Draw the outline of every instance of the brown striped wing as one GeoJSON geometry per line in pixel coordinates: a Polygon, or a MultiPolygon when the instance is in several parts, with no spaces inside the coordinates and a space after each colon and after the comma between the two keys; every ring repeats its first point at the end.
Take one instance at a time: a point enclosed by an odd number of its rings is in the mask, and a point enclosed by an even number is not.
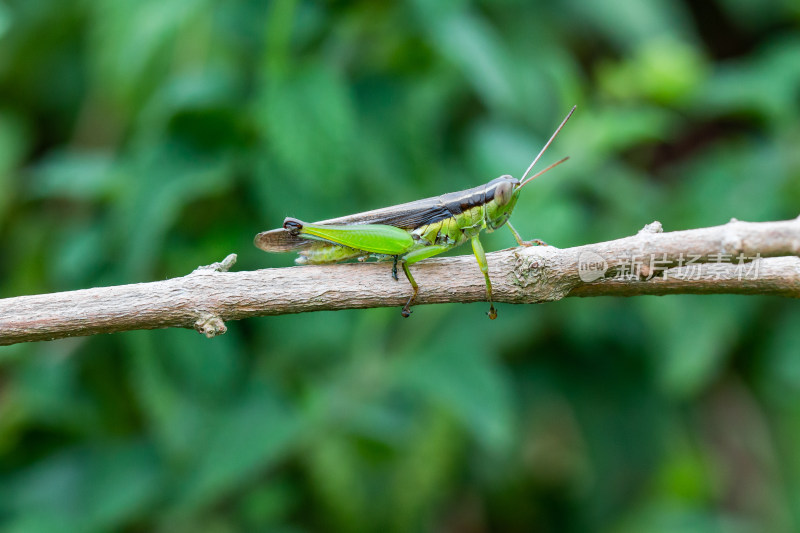
{"type": "MultiPolygon", "coordinates": [[[[338,225],[361,224],[382,224],[389,225],[404,229],[412,229],[450,217],[451,213],[438,196],[398,205],[317,222],[314,224],[334,224],[338,225]]],[[[255,246],[263,250],[271,252],[283,252],[298,251],[311,245],[314,241],[297,236],[293,236],[283,228],[273,230],[260,233],[254,239],[255,246]]]]}
{"type": "Polygon", "coordinates": [[[268,252],[285,252],[298,251],[311,245],[313,241],[296,236],[293,236],[283,228],[279,228],[257,234],[254,239],[254,246],[268,252]]]}

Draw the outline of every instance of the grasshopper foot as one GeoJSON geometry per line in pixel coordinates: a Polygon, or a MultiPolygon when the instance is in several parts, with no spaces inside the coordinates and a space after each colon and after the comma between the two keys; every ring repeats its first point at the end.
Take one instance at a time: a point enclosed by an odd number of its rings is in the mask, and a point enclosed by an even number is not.
{"type": "Polygon", "coordinates": [[[413,311],[409,309],[404,307],[401,312],[401,314],[404,318],[408,318],[411,314],[413,311]]]}
{"type": "Polygon", "coordinates": [[[529,241],[524,241],[520,244],[525,247],[536,246],[549,246],[547,243],[539,239],[534,239],[529,241]]]}
{"type": "Polygon", "coordinates": [[[493,305],[491,305],[490,309],[487,313],[488,317],[492,320],[493,320],[497,318],[497,312],[493,305]]]}

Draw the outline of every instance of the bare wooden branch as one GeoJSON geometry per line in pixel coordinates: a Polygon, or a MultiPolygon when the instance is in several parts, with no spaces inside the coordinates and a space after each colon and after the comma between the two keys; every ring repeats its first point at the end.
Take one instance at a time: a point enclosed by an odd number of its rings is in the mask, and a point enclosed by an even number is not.
{"type": "MultiPolygon", "coordinates": [[[[249,317],[326,310],[402,306],[411,292],[406,280],[395,281],[390,278],[391,263],[349,264],[298,267],[240,272],[227,272],[235,260],[233,254],[220,263],[200,268],[186,276],[163,281],[0,299],[0,345],[130,330],[175,327],[194,328],[209,337],[226,332],[225,321],[249,317]]],[[[716,227],[664,233],[656,221],[633,236],[612,241],[564,249],[552,247],[521,247],[487,254],[496,302],[515,303],[539,303],[571,296],[622,296],[691,293],[767,294],[800,297],[800,217],[789,221],[753,223],[735,221],[716,227]]],[[[485,301],[484,280],[472,256],[430,259],[412,267],[420,288],[417,304],[485,301]]]]}

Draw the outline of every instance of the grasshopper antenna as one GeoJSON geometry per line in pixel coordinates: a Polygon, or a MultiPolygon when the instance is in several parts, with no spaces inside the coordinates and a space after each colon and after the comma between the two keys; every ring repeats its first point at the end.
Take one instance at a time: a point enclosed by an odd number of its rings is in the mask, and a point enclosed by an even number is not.
{"type": "Polygon", "coordinates": [[[568,156],[552,164],[546,168],[538,172],[529,178],[524,182],[521,183],[519,187],[521,188],[522,186],[536,178],[568,160],[570,156],[568,156]]]}
{"type": "Polygon", "coordinates": [[[526,180],[526,178],[538,161],[555,138],[572,115],[577,106],[573,106],[569,113],[567,115],[535,158],[526,171],[520,181],[520,188],[530,181],[558,165],[569,158],[565,158],[552,165],[532,176],[526,180]]]}

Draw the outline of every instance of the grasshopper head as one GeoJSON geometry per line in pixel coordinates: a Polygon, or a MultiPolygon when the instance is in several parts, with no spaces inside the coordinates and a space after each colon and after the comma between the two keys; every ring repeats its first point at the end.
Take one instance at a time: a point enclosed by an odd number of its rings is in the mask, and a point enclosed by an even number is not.
{"type": "Polygon", "coordinates": [[[502,226],[509,218],[517,201],[521,189],[521,185],[519,180],[509,175],[504,175],[493,180],[486,185],[485,219],[487,230],[492,231],[502,226]]]}
{"type": "Polygon", "coordinates": [[[509,175],[504,175],[493,180],[486,185],[485,194],[485,223],[488,231],[493,231],[506,223],[514,208],[522,188],[533,179],[566,161],[569,157],[565,157],[541,171],[530,177],[521,181],[509,175]]]}

